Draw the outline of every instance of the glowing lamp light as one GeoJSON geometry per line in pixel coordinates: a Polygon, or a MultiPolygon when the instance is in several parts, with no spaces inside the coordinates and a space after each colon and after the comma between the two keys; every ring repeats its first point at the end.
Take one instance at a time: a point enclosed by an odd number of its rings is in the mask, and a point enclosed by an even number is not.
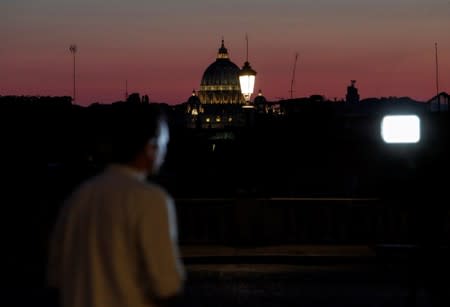
{"type": "Polygon", "coordinates": [[[250,102],[250,98],[253,93],[255,83],[256,71],[253,70],[250,65],[248,61],[247,60],[244,64],[244,65],[239,74],[239,79],[240,83],[241,91],[244,96],[246,102],[250,102]]]}
{"type": "Polygon", "coordinates": [[[420,120],[418,116],[414,115],[388,115],[383,118],[381,124],[381,135],[384,142],[389,143],[416,143],[420,141],[420,120]]]}

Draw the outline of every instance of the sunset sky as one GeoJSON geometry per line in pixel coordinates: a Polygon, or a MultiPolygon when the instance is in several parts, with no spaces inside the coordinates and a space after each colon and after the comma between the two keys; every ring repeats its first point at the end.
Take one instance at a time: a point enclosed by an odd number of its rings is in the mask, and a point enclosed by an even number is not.
{"type": "Polygon", "coordinates": [[[0,0],[0,95],[46,95],[55,96],[72,95],[73,73],[73,59],[68,47],[74,43],[79,47],[76,57],[77,104],[86,105],[95,102],[108,103],[124,99],[126,79],[129,93],[136,92],[149,95],[150,100],[175,104],[186,101],[193,89],[198,90],[203,72],[215,59],[222,37],[234,63],[241,67],[245,60],[245,34],[249,36],[249,62],[257,72],[256,91],[260,88],[269,100],[288,99],[295,54],[300,53],[297,64],[294,96],[299,97],[321,94],[331,99],[343,98],[351,79],[356,79],[361,97],[406,96],[419,100],[427,100],[436,94],[435,75],[435,42],[438,43],[440,91],[450,92],[450,0],[208,0],[0,0]]]}

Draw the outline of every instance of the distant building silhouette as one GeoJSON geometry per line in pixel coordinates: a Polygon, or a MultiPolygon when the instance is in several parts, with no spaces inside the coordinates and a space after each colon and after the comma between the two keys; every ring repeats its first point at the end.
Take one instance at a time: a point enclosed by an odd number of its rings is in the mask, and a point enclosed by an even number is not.
{"type": "Polygon", "coordinates": [[[255,97],[254,101],[254,105],[257,113],[268,113],[269,109],[269,107],[266,99],[263,95],[261,90],[259,90],[259,92],[257,96],[255,97]]]}
{"type": "Polygon", "coordinates": [[[356,80],[351,80],[351,86],[350,84],[347,88],[346,101],[348,103],[359,103],[360,99],[360,97],[358,91],[358,90],[355,86],[356,80]]]}
{"type": "Polygon", "coordinates": [[[148,104],[150,103],[148,95],[144,95],[142,96],[137,92],[133,93],[131,93],[131,94],[127,96],[126,103],[131,104],[148,104]]]}
{"type": "Polygon", "coordinates": [[[313,102],[314,103],[321,103],[325,101],[326,100],[324,96],[323,95],[315,94],[310,96],[309,97],[309,101],[313,102]]]}
{"type": "Polygon", "coordinates": [[[133,93],[131,94],[127,97],[127,98],[126,102],[132,104],[140,104],[141,100],[140,94],[138,93],[133,93]]]}
{"type": "Polygon", "coordinates": [[[15,105],[24,105],[45,107],[46,106],[69,106],[73,105],[73,100],[71,96],[29,96],[25,95],[17,96],[13,95],[3,96],[0,95],[0,103],[10,104],[15,105]]]}
{"type": "Polygon", "coordinates": [[[144,95],[143,97],[142,95],[142,103],[145,104],[149,104],[150,103],[149,98],[149,96],[148,95],[144,95]]]}
{"type": "Polygon", "coordinates": [[[442,92],[437,95],[431,98],[427,103],[431,112],[444,112],[442,111],[448,112],[449,108],[450,95],[446,92],[442,92]]]}

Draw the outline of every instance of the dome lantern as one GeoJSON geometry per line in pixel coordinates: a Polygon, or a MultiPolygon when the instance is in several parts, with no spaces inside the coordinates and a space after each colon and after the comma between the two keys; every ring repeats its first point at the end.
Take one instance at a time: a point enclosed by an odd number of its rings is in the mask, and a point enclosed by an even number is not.
{"type": "Polygon", "coordinates": [[[229,58],[228,53],[228,51],[224,44],[224,39],[222,39],[221,47],[219,48],[217,56],[217,59],[227,59],[229,58]]]}

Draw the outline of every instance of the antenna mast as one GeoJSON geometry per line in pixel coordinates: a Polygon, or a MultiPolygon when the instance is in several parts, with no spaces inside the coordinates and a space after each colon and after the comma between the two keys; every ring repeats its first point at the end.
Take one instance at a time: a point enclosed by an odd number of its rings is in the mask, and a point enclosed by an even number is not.
{"type": "Polygon", "coordinates": [[[248,62],[248,36],[246,32],[246,62],[248,62]]]}
{"type": "Polygon", "coordinates": [[[290,98],[293,99],[293,91],[295,90],[293,90],[295,78],[296,65],[298,56],[298,53],[295,53],[295,57],[294,62],[292,76],[290,89],[289,93],[290,91],[290,98]]]}
{"type": "Polygon", "coordinates": [[[76,72],[75,68],[76,68],[75,64],[76,64],[75,60],[75,56],[77,52],[77,47],[75,44],[71,44],[69,48],[70,51],[73,56],[73,102],[77,101],[76,100],[76,82],[75,78],[76,76],[76,72]]]}
{"type": "Polygon", "coordinates": [[[438,96],[439,93],[439,79],[438,62],[438,52],[437,43],[435,43],[435,53],[436,69],[436,90],[438,96]]]}
{"type": "Polygon", "coordinates": [[[438,110],[440,111],[441,106],[440,105],[439,88],[439,79],[438,62],[438,54],[437,41],[435,44],[435,55],[436,73],[436,97],[438,105],[438,110]]]}

